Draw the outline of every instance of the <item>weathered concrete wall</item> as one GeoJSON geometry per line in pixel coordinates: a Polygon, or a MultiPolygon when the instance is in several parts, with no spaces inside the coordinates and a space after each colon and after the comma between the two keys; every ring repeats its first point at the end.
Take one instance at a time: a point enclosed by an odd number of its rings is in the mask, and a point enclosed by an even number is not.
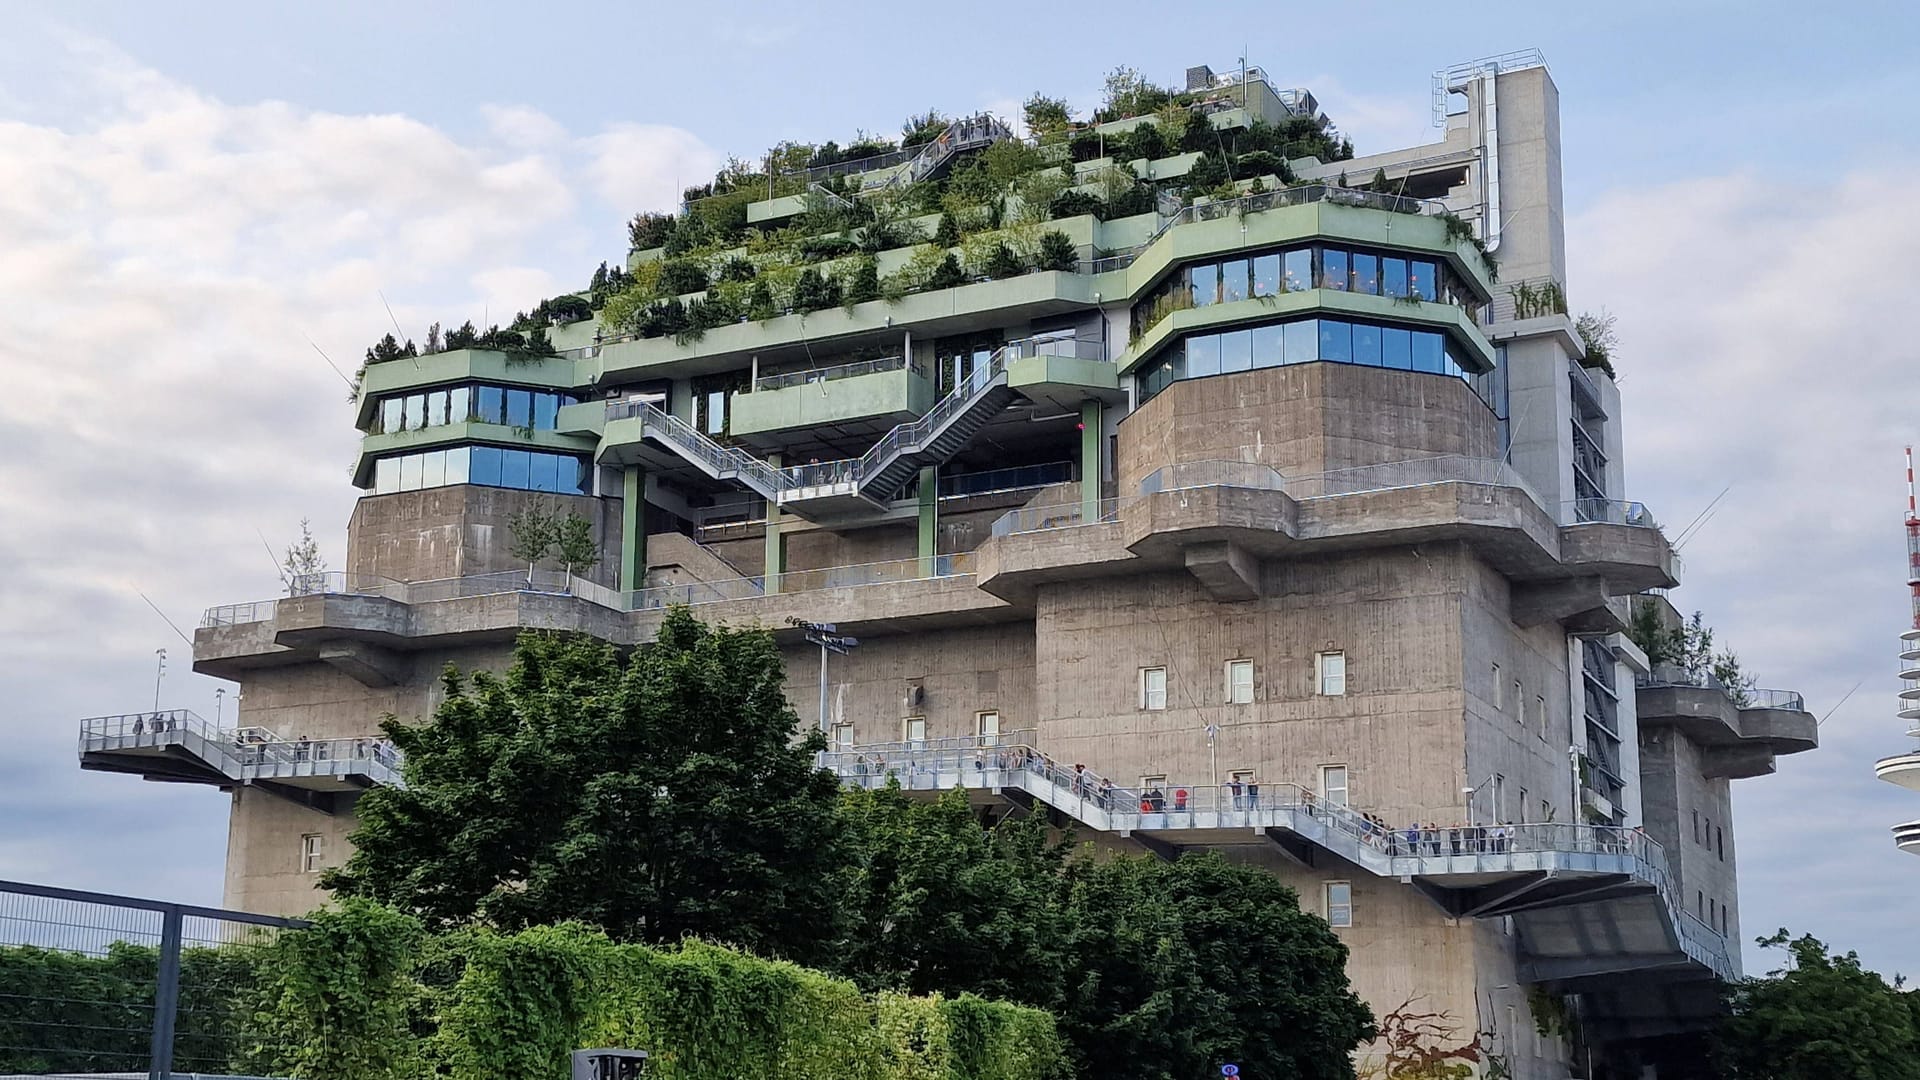
{"type": "MultiPolygon", "coordinates": [[[[1032,623],[1014,622],[998,626],[955,629],[930,633],[867,638],[849,654],[832,656],[828,664],[829,724],[851,723],[858,744],[901,741],[905,717],[923,716],[929,740],[974,735],[976,715],[986,710],[1001,713],[1000,730],[1007,732],[1035,727],[1034,696],[1035,649],[1032,623]],[[920,687],[920,704],[910,710],[906,703],[909,689],[920,687]]],[[[787,694],[806,728],[818,725],[819,653],[812,645],[785,649],[788,672],[787,694]]]]}
{"type": "Polygon", "coordinates": [[[1141,479],[1164,465],[1198,461],[1244,461],[1268,465],[1286,476],[1310,475],[1329,470],[1449,454],[1489,457],[1498,455],[1498,426],[1494,415],[1460,378],[1332,363],[1312,363],[1183,381],[1172,384],[1120,424],[1118,446],[1119,492],[1123,497],[1137,492],[1141,479]]]}
{"type": "Polygon", "coordinates": [[[1646,728],[1640,736],[1640,775],[1646,831],[1665,848],[1686,910],[1718,927],[1719,922],[1711,913],[1720,905],[1727,905],[1726,923],[1730,940],[1738,941],[1739,924],[1735,853],[1729,780],[1704,778],[1700,750],[1671,726],[1662,725],[1646,728]]]}
{"type": "Polygon", "coordinates": [[[1467,786],[1478,786],[1471,808],[1474,821],[1538,822],[1578,820],[1568,746],[1583,740],[1574,738],[1565,631],[1556,623],[1521,629],[1509,618],[1510,587],[1502,576],[1476,561],[1471,572],[1462,621],[1463,662],[1467,687],[1467,786]]]}
{"type": "Polygon", "coordinates": [[[525,569],[525,563],[511,556],[510,518],[525,507],[535,504],[561,515],[576,512],[591,521],[602,558],[595,567],[576,569],[578,576],[612,586],[618,562],[621,526],[618,502],[593,497],[521,491],[475,485],[458,485],[360,498],[348,524],[347,571],[399,581],[426,581],[525,569]]]}

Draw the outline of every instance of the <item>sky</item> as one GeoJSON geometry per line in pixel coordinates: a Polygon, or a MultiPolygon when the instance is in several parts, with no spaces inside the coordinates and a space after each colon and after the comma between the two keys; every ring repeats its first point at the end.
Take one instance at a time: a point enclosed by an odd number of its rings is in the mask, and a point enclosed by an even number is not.
{"type": "MultiPolygon", "coordinates": [[[[206,606],[273,596],[276,555],[309,517],[331,566],[342,564],[356,438],[342,374],[395,321],[416,338],[429,322],[500,321],[625,256],[624,220],[639,209],[669,209],[681,188],[782,139],[847,141],[858,130],[892,135],[910,112],[1014,112],[1037,89],[1091,111],[1105,71],[1122,63],[1169,83],[1194,64],[1263,66],[1277,84],[1308,86],[1362,154],[1431,141],[1429,73],[1464,59],[1541,48],[1560,93],[1570,303],[1618,316],[1628,490],[1677,531],[1714,506],[1684,549],[1687,577],[1674,602],[1705,616],[1763,686],[1800,689],[1823,720],[1820,750],[1780,760],[1778,775],[1734,784],[1742,917],[1749,938],[1781,926],[1813,933],[1888,973],[1920,974],[1920,943],[1909,914],[1920,862],[1892,847],[1888,826],[1920,818],[1920,797],[1873,780],[1872,761],[1910,746],[1894,713],[1896,633],[1905,625],[1902,445],[1920,439],[1915,347],[1896,317],[1914,303],[1904,278],[1920,248],[1920,200],[1905,188],[1920,162],[1907,103],[1920,99],[1919,16],[1910,4],[1853,4],[1842,20],[1775,3],[1327,5],[1256,18],[1257,7],[1175,15],[1165,4],[1041,5],[978,0],[961,10],[848,0],[816,12],[804,6],[409,3],[0,3],[11,40],[0,70],[0,372],[0,566],[0,877],[217,904],[225,846],[225,801],[211,789],[79,771],[72,747],[78,718],[151,708],[162,647],[161,704],[233,716],[170,623],[189,634],[206,606]]],[[[1775,966],[1749,945],[1749,971],[1775,966]]]]}

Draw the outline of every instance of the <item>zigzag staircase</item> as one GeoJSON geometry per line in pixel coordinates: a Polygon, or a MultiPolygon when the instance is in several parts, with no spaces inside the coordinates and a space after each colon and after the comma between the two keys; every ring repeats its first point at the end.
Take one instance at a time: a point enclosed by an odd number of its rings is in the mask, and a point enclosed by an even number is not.
{"type": "Polygon", "coordinates": [[[982,149],[999,141],[1016,138],[1011,129],[991,114],[983,114],[954,121],[919,152],[906,166],[887,175],[884,180],[867,190],[878,192],[906,186],[934,177],[960,153],[982,149]]]}

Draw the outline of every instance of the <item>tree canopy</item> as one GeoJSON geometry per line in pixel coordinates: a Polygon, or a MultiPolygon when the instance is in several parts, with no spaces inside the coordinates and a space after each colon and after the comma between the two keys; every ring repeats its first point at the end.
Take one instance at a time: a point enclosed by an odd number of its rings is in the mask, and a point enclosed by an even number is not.
{"type": "Polygon", "coordinates": [[[1827,1080],[1843,1076],[1853,1080],[1920,1080],[1920,999],[1863,967],[1857,954],[1831,955],[1826,945],[1808,934],[1792,940],[1785,929],[1759,943],[1766,947],[1786,950],[1789,966],[1741,982],[1730,989],[1731,1014],[1718,1031],[1717,1052],[1724,1074],[1732,1080],[1827,1080]]]}
{"type": "Polygon", "coordinates": [[[446,674],[446,699],[425,725],[414,727],[389,717],[382,729],[405,756],[405,787],[375,788],[358,802],[353,857],[323,883],[346,895],[377,899],[441,926],[477,921],[514,929],[572,919],[592,923],[618,939],[669,942],[694,934],[793,959],[816,960],[835,935],[841,859],[836,782],[812,763],[823,744],[817,732],[799,739],[799,721],[783,695],[784,667],[769,634],[708,626],[678,608],[667,615],[654,644],[621,659],[610,646],[572,637],[524,633],[505,676],[446,674]]]}

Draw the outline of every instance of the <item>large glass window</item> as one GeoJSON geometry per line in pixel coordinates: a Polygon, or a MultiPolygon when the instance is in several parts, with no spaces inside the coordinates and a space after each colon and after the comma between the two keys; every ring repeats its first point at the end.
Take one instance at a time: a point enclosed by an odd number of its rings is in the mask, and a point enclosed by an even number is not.
{"type": "Polygon", "coordinates": [[[375,462],[374,493],[381,494],[466,483],[570,494],[590,494],[591,468],[585,461],[572,455],[482,446],[443,449],[384,458],[375,462]]]}
{"type": "Polygon", "coordinates": [[[404,430],[404,398],[388,398],[381,403],[381,431],[390,433],[404,430]]]}
{"type": "Polygon", "coordinates": [[[1283,255],[1285,291],[1290,292],[1306,291],[1312,287],[1312,251],[1309,247],[1288,251],[1283,255]]]}
{"type": "Polygon", "coordinates": [[[1278,253],[1270,253],[1252,259],[1252,296],[1259,297],[1276,295],[1280,290],[1281,260],[1282,256],[1278,253]]]}
{"type": "Polygon", "coordinates": [[[399,491],[399,461],[395,458],[385,458],[375,461],[375,494],[383,494],[399,491]]]}
{"type": "Polygon", "coordinates": [[[470,482],[486,486],[501,486],[503,452],[500,448],[485,446],[478,446],[471,449],[470,466],[470,482]]]}
{"type": "Polygon", "coordinates": [[[403,456],[400,460],[400,490],[407,491],[419,489],[422,475],[422,455],[415,454],[403,456]]]}
{"type": "Polygon", "coordinates": [[[1310,318],[1245,327],[1209,334],[1193,334],[1169,345],[1136,373],[1142,401],[1150,399],[1175,381],[1280,365],[1327,361],[1454,376],[1464,379],[1483,398],[1495,381],[1473,372],[1460,362],[1468,355],[1450,344],[1445,334],[1356,320],[1310,318]]]}
{"type": "Polygon", "coordinates": [[[1382,280],[1381,294],[1393,297],[1404,297],[1408,295],[1408,263],[1406,259],[1397,257],[1382,258],[1382,280]]]}
{"type": "Polygon", "coordinates": [[[1219,288],[1220,276],[1217,264],[1199,264],[1189,268],[1190,291],[1191,303],[1195,308],[1215,303],[1219,298],[1219,288]]]}
{"type": "Polygon", "coordinates": [[[525,490],[530,488],[530,452],[523,450],[506,450],[502,452],[501,486],[525,490]]]}
{"type": "Polygon", "coordinates": [[[437,450],[421,454],[421,474],[419,486],[425,488],[445,486],[445,468],[446,450],[437,450]]]}
{"type": "Polygon", "coordinates": [[[448,409],[449,399],[447,390],[437,390],[428,393],[426,397],[426,417],[425,426],[445,426],[448,422],[448,409]]]}
{"type": "Polygon", "coordinates": [[[520,389],[509,389],[506,393],[506,402],[507,424],[514,427],[527,428],[532,426],[531,395],[529,391],[520,389]]]}
{"type": "Polygon", "coordinates": [[[533,427],[537,430],[553,430],[555,426],[559,401],[556,395],[548,393],[536,393],[533,399],[533,427]]]}
{"type": "Polygon", "coordinates": [[[1371,295],[1378,295],[1380,290],[1379,265],[1379,258],[1373,254],[1354,253],[1351,258],[1353,290],[1360,293],[1371,295]]]}
{"type": "Polygon", "coordinates": [[[1430,261],[1414,260],[1409,263],[1410,285],[1411,292],[1422,300],[1431,302],[1438,299],[1438,276],[1436,264],[1430,261]]]}
{"type": "Polygon", "coordinates": [[[474,421],[542,430],[556,430],[558,409],[576,402],[575,396],[566,393],[488,386],[461,385],[418,393],[393,396],[380,400],[375,432],[393,433],[474,421]]]}
{"type": "Polygon", "coordinates": [[[425,427],[425,394],[412,394],[405,397],[405,412],[404,425],[406,430],[416,430],[425,427]]]}
{"type": "Polygon", "coordinates": [[[1322,287],[1334,290],[1347,290],[1349,282],[1348,255],[1346,251],[1329,248],[1322,252],[1322,287]]]}
{"type": "Polygon", "coordinates": [[[1220,298],[1223,303],[1243,300],[1248,297],[1250,264],[1248,259],[1235,259],[1221,264],[1220,298]]]}
{"type": "Polygon", "coordinates": [[[468,421],[471,413],[470,404],[471,388],[464,386],[452,388],[449,392],[449,405],[448,414],[450,423],[463,423],[468,421]]]}
{"type": "Polygon", "coordinates": [[[474,419],[480,422],[498,424],[505,424],[505,389],[500,387],[482,386],[477,389],[477,404],[474,419]]]}

